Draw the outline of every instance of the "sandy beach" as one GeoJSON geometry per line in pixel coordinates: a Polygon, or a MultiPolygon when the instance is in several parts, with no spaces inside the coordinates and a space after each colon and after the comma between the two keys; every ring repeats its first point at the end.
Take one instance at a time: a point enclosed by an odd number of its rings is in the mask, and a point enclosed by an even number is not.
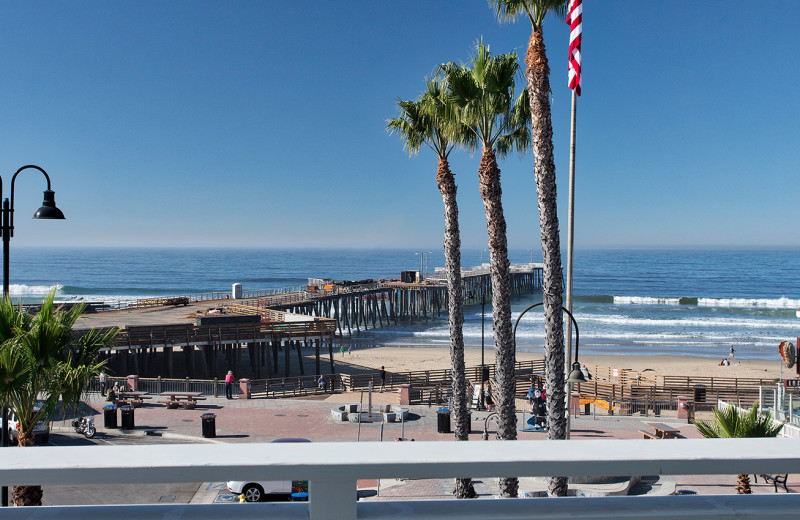
{"type": "MultiPolygon", "coordinates": [[[[651,371],[656,374],[673,376],[680,375],[700,377],[752,378],[779,378],[781,371],[780,361],[756,360],[732,360],[730,366],[718,366],[720,360],[700,357],[672,356],[589,355],[580,357],[581,363],[603,365],[640,371],[651,371]]],[[[450,364],[449,350],[445,348],[405,347],[370,347],[354,346],[349,355],[346,351],[343,357],[339,351],[335,351],[335,359],[342,372],[347,373],[347,364],[378,370],[381,366],[385,366],[387,371],[398,372],[449,368],[450,364]]],[[[481,364],[481,353],[479,349],[465,349],[466,366],[476,366],[481,364]]],[[[517,356],[519,361],[542,359],[542,354],[520,352],[517,356]]],[[[494,349],[486,349],[486,364],[494,363],[494,349]]],[[[783,378],[795,376],[795,368],[790,370],[783,366],[783,378]]]]}

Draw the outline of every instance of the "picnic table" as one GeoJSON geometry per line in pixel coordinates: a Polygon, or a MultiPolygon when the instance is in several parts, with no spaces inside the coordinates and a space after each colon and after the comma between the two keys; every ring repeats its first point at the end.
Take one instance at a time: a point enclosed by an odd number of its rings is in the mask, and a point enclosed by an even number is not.
{"type": "Polygon", "coordinates": [[[654,429],[652,432],[642,430],[638,431],[643,434],[644,439],[666,439],[681,438],[680,430],[663,423],[652,423],[644,423],[654,429]]]}
{"type": "Polygon", "coordinates": [[[182,407],[186,409],[192,409],[196,407],[197,401],[207,399],[201,392],[161,392],[159,395],[168,399],[161,401],[159,401],[165,404],[168,409],[175,409],[179,407],[182,407]]]}
{"type": "Polygon", "coordinates": [[[143,404],[144,400],[153,398],[144,391],[121,391],[117,396],[115,403],[118,405],[131,405],[135,407],[139,407],[143,404]]]}

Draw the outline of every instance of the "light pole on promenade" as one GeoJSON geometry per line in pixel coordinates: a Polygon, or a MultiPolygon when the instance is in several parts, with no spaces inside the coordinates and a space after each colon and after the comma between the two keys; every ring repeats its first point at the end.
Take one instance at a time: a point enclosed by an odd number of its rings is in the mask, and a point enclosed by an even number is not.
{"type": "MultiPolygon", "coordinates": [[[[566,383],[576,383],[587,382],[581,370],[581,366],[578,359],[579,333],[577,322],[571,312],[564,307],[562,307],[563,312],[569,316],[571,325],[575,327],[575,359],[571,366],[571,370],[566,378],[566,383]]],[[[516,352],[516,337],[517,327],[522,317],[530,310],[536,307],[543,305],[543,301],[535,304],[531,305],[521,312],[516,321],[513,328],[513,334],[514,348],[516,352]]],[[[567,419],[566,438],[569,439],[569,412],[567,415],[567,419]]],[[[571,392],[568,391],[566,397],[566,403],[569,403],[571,398],[571,392]]],[[[567,413],[569,411],[570,406],[566,406],[567,413]]]]}
{"type": "MultiPolygon", "coordinates": [[[[0,228],[3,242],[3,298],[9,298],[9,255],[10,239],[13,235],[14,223],[14,206],[15,180],[20,173],[27,169],[34,169],[39,171],[45,176],[47,183],[47,188],[44,192],[43,205],[35,212],[33,219],[65,219],[64,215],[56,206],[49,176],[41,167],[33,165],[27,165],[18,169],[13,175],[10,188],[11,192],[10,197],[2,200],[2,224],[0,228]]],[[[2,447],[9,447],[7,406],[2,406],[2,447]]],[[[8,506],[8,487],[3,485],[0,500],[0,505],[8,506]]],[[[2,177],[0,177],[0,199],[2,199],[2,177]]]]}

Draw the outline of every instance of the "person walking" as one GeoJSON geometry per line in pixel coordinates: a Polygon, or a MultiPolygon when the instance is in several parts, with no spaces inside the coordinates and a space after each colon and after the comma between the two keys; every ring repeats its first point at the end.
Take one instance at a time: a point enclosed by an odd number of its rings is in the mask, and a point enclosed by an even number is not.
{"type": "Polygon", "coordinates": [[[387,373],[386,375],[386,373],[385,368],[383,365],[379,373],[381,382],[381,386],[380,391],[382,394],[385,390],[387,373]]]}
{"type": "Polygon", "coordinates": [[[99,375],[99,380],[101,388],[101,395],[106,395],[107,391],[107,375],[104,370],[101,370],[100,374],[99,375]]]}
{"type": "Polygon", "coordinates": [[[232,389],[234,378],[233,372],[229,370],[226,376],[225,381],[225,385],[226,399],[231,400],[232,398],[232,389]]]}
{"type": "Polygon", "coordinates": [[[729,355],[728,359],[733,359],[735,360],[734,350],[734,346],[732,344],[730,347],[729,355]]]}

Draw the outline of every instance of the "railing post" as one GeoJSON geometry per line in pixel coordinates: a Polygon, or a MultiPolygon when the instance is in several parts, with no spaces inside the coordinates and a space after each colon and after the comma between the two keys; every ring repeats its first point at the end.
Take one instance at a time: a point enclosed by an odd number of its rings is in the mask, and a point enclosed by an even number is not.
{"type": "Polygon", "coordinates": [[[162,391],[162,377],[159,375],[157,378],[157,393],[159,393],[159,395],[162,391]]]}
{"type": "Polygon", "coordinates": [[[213,387],[213,396],[216,398],[220,397],[219,396],[218,386],[218,382],[219,382],[217,377],[214,378],[213,387]]]}
{"type": "Polygon", "coordinates": [[[334,518],[338,520],[357,520],[357,499],[356,494],[357,490],[356,481],[338,478],[336,479],[317,479],[309,480],[309,494],[312,498],[309,502],[309,519],[314,520],[330,519],[334,518]]]}

